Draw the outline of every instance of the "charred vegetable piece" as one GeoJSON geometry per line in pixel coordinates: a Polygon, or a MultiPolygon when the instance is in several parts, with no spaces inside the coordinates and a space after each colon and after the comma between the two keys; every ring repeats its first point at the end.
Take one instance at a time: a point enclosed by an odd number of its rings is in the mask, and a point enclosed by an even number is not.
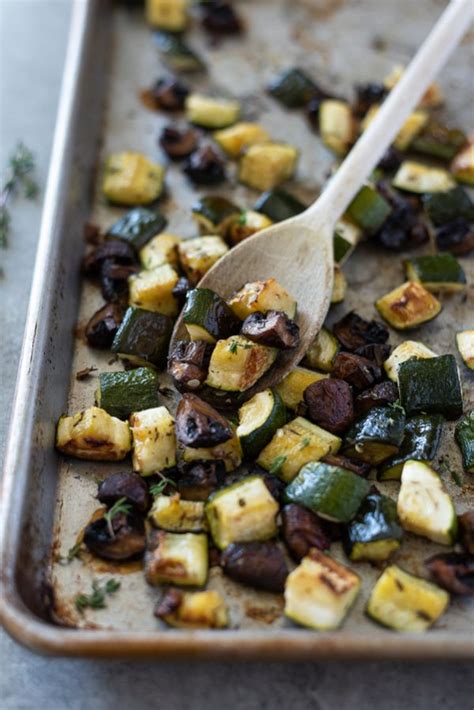
{"type": "Polygon", "coordinates": [[[211,447],[194,448],[190,447],[184,447],[182,451],[182,459],[186,464],[198,462],[223,462],[225,469],[229,472],[235,470],[242,463],[242,449],[238,437],[234,435],[231,439],[218,445],[211,447]]]}
{"type": "Polygon", "coordinates": [[[363,416],[357,420],[346,436],[343,450],[344,454],[354,459],[361,460],[376,466],[399,451],[403,438],[405,423],[405,413],[401,407],[393,405],[372,408],[363,416]]]}
{"type": "Polygon", "coordinates": [[[450,354],[426,359],[411,359],[401,364],[398,371],[398,378],[401,404],[409,415],[421,412],[442,414],[448,419],[454,419],[461,416],[463,404],[461,384],[457,364],[454,356],[450,354]]]}
{"type": "Polygon", "coordinates": [[[116,264],[131,265],[136,265],[136,256],[134,248],[130,244],[118,239],[114,239],[110,238],[100,243],[90,252],[86,256],[83,261],[83,271],[88,276],[94,276],[100,274],[103,265],[105,261],[111,261],[116,264]]]}
{"type": "Polygon", "coordinates": [[[396,171],[400,166],[403,161],[402,153],[392,146],[389,147],[376,167],[384,172],[391,173],[396,171]]]}
{"type": "Polygon", "coordinates": [[[162,233],[152,238],[140,251],[139,255],[142,266],[146,269],[152,269],[167,264],[175,268],[178,267],[178,258],[177,247],[181,241],[180,237],[167,233],[162,233]]]}
{"type": "Polygon", "coordinates": [[[85,335],[89,346],[97,348],[110,348],[124,315],[124,309],[119,303],[108,303],[97,310],[88,322],[85,329],[85,335]]]}
{"type": "Polygon", "coordinates": [[[456,333],[456,342],[458,350],[467,368],[474,371],[474,329],[472,330],[467,330],[456,333]]]}
{"type": "Polygon", "coordinates": [[[378,193],[374,187],[370,185],[364,185],[359,191],[347,209],[347,214],[365,231],[370,232],[374,232],[382,226],[392,209],[390,205],[384,197],[378,193]]]}
{"type": "Polygon", "coordinates": [[[330,331],[323,327],[314,340],[306,354],[305,362],[309,367],[326,372],[330,372],[332,368],[336,357],[340,347],[337,340],[330,331]]]}
{"type": "Polygon", "coordinates": [[[268,142],[250,146],[241,159],[239,165],[239,180],[244,184],[258,190],[269,190],[290,179],[294,174],[298,158],[298,151],[292,145],[274,142],[268,142]]]}
{"type": "Polygon", "coordinates": [[[370,485],[366,480],[348,470],[319,462],[314,461],[302,467],[297,476],[287,487],[285,493],[285,498],[287,502],[299,504],[307,508],[323,518],[331,521],[347,523],[354,517],[362,502],[369,491],[370,485]]]}
{"type": "MultiPolygon", "coordinates": [[[[162,58],[172,71],[178,72],[191,73],[202,71],[205,67],[205,65],[195,52],[188,46],[180,35],[162,31],[154,33],[154,38],[161,54],[162,58]]],[[[185,96],[185,105],[187,100],[190,96],[185,96]]]]}
{"type": "Polygon", "coordinates": [[[399,189],[415,193],[424,193],[445,192],[455,188],[455,182],[451,176],[447,171],[440,168],[431,167],[411,161],[405,161],[398,170],[392,181],[393,186],[399,189]]]}
{"type": "Polygon", "coordinates": [[[211,356],[206,384],[210,387],[221,390],[242,392],[252,387],[274,363],[277,355],[276,349],[255,343],[241,335],[237,335],[217,342],[211,356]]]}
{"type": "Polygon", "coordinates": [[[108,229],[106,235],[108,238],[121,239],[129,243],[138,251],[154,236],[162,232],[167,222],[166,218],[158,212],[141,207],[136,207],[128,212],[108,229]]]}
{"type": "Polygon", "coordinates": [[[221,566],[225,574],[235,581],[250,586],[270,592],[280,593],[284,591],[285,582],[288,575],[288,570],[283,552],[275,543],[267,542],[258,542],[232,543],[226,548],[221,556],[221,566]]]}
{"type": "Polygon", "coordinates": [[[398,388],[395,383],[386,381],[384,381],[375,385],[369,389],[359,394],[355,400],[355,409],[357,416],[364,414],[374,407],[378,406],[382,406],[395,403],[399,397],[398,388]]]}
{"type": "Polygon", "coordinates": [[[281,103],[288,108],[297,108],[304,107],[314,95],[319,94],[319,89],[309,76],[300,68],[295,67],[284,71],[272,81],[268,87],[268,92],[281,103]]]}
{"type": "Polygon", "coordinates": [[[307,207],[302,202],[292,195],[280,188],[264,192],[254,205],[255,210],[266,215],[274,222],[279,222],[297,215],[304,211],[307,207]]]}
{"type": "Polygon", "coordinates": [[[429,237],[427,228],[420,213],[418,198],[411,196],[403,195],[399,192],[394,191],[386,182],[380,181],[377,186],[378,190],[391,205],[392,211],[382,225],[373,236],[376,241],[386,249],[398,251],[402,249],[410,249],[427,242],[429,237]]]}
{"type": "Polygon", "coordinates": [[[408,340],[403,342],[395,348],[388,359],[384,362],[384,368],[388,377],[394,382],[398,382],[398,372],[401,365],[408,360],[413,358],[420,359],[424,359],[436,357],[436,353],[422,343],[417,341],[408,340]]]}
{"type": "Polygon", "coordinates": [[[428,194],[423,196],[423,201],[424,207],[432,223],[437,227],[450,223],[459,218],[463,218],[468,222],[474,220],[474,206],[472,201],[466,190],[460,186],[458,186],[448,192],[434,193],[428,194]]]}
{"type": "Polygon", "coordinates": [[[182,241],[178,248],[179,259],[183,270],[192,285],[196,285],[208,270],[223,256],[227,253],[228,247],[222,239],[218,236],[203,236],[182,241]]]}
{"type": "Polygon", "coordinates": [[[234,245],[239,243],[248,237],[272,225],[273,223],[266,215],[250,210],[243,210],[239,215],[234,217],[230,223],[227,232],[227,237],[234,245]]]}
{"type": "Polygon", "coordinates": [[[262,450],[257,460],[258,464],[287,483],[293,480],[302,466],[312,461],[317,461],[329,453],[337,453],[341,443],[341,439],[313,424],[303,417],[297,417],[277,430],[269,444],[262,450]]]}
{"type": "Polygon", "coordinates": [[[287,408],[297,410],[304,400],[304,392],[313,383],[327,378],[327,375],[297,366],[287,374],[275,388],[287,408]]]}
{"type": "Polygon", "coordinates": [[[349,104],[344,101],[333,99],[327,99],[322,101],[319,107],[319,130],[322,142],[338,156],[344,156],[356,138],[356,124],[349,104]]]}
{"type": "Polygon", "coordinates": [[[363,235],[362,229],[346,216],[342,216],[336,224],[334,235],[334,260],[337,264],[342,265],[352,253],[357,245],[360,241],[363,235]]]}
{"type": "Polygon", "coordinates": [[[279,508],[278,504],[267,489],[261,477],[257,476],[250,476],[215,493],[206,505],[206,513],[210,530],[215,544],[220,549],[224,549],[233,542],[239,543],[266,540],[275,536],[277,532],[276,518],[279,508]]]}
{"type": "Polygon", "coordinates": [[[374,320],[368,321],[360,317],[353,310],[347,314],[333,326],[333,330],[334,334],[344,347],[345,349],[353,352],[358,348],[368,344],[385,343],[389,337],[388,329],[381,323],[374,320]]]}
{"type": "Polygon", "coordinates": [[[91,460],[117,461],[124,459],[131,448],[131,437],[128,423],[112,416],[106,411],[97,407],[91,407],[72,416],[61,416],[58,422],[56,437],[56,448],[63,453],[82,459],[91,460]]]}
{"type": "Polygon", "coordinates": [[[285,587],[285,615],[292,620],[301,625],[315,630],[331,630],[339,627],[358,594],[361,584],[360,578],[349,569],[330,557],[317,550],[313,549],[289,575],[285,587]]]}
{"type": "Polygon", "coordinates": [[[143,367],[127,371],[105,372],[99,374],[99,385],[96,395],[97,405],[114,417],[127,418],[131,412],[159,406],[159,397],[158,393],[159,381],[156,372],[149,368],[143,367]]]}
{"type": "Polygon", "coordinates": [[[147,485],[141,476],[133,472],[118,472],[110,475],[99,484],[97,497],[99,501],[107,506],[111,506],[119,500],[123,498],[135,508],[139,513],[146,513],[150,506],[150,498],[147,485]]]}
{"type": "Polygon", "coordinates": [[[465,549],[472,555],[474,554],[474,511],[467,511],[458,517],[459,535],[461,541],[465,549]]]}
{"type": "Polygon", "coordinates": [[[394,328],[398,330],[406,330],[416,327],[435,318],[440,312],[442,308],[441,304],[430,292],[417,282],[408,281],[376,301],[375,306],[382,317],[394,328]]]}
{"type": "Polygon", "coordinates": [[[256,123],[240,122],[231,127],[217,131],[213,134],[213,138],[224,151],[228,155],[233,158],[238,158],[243,151],[245,149],[252,145],[268,141],[270,137],[269,133],[261,126],[256,123]]]}
{"type": "Polygon", "coordinates": [[[449,603],[449,596],[445,591],[421,578],[409,574],[397,566],[393,565],[385,569],[372,590],[367,607],[367,612],[370,617],[381,624],[398,631],[415,632],[425,631],[442,615],[449,603]]]}
{"type": "Polygon", "coordinates": [[[191,285],[186,277],[181,277],[178,281],[172,291],[172,293],[181,308],[184,307],[188,294],[191,289],[191,285]]]}
{"type": "Polygon", "coordinates": [[[224,128],[233,124],[237,121],[240,113],[240,106],[237,101],[220,98],[216,98],[195,93],[191,93],[187,98],[185,103],[186,117],[189,122],[200,126],[204,128],[213,129],[224,128]]]}
{"type": "Polygon", "coordinates": [[[404,260],[404,266],[407,279],[411,281],[421,283],[429,292],[455,293],[466,289],[466,277],[463,268],[455,257],[449,252],[440,252],[433,255],[427,255],[404,260]]]}
{"type": "Polygon", "coordinates": [[[212,447],[227,441],[233,437],[234,433],[228,421],[211,406],[195,395],[191,394],[184,394],[179,403],[176,414],[176,434],[178,442],[186,446],[195,448],[202,447],[212,447]]]}
{"type": "Polygon", "coordinates": [[[140,270],[134,265],[123,265],[115,263],[113,260],[105,260],[102,265],[100,276],[101,289],[102,295],[106,301],[114,301],[126,302],[128,291],[128,279],[140,270]]]}
{"type": "Polygon", "coordinates": [[[173,160],[179,160],[184,158],[191,154],[197,148],[198,140],[197,132],[190,128],[181,130],[171,125],[163,128],[159,141],[161,147],[167,155],[173,160]]]}
{"type": "Polygon", "coordinates": [[[129,278],[130,305],[143,308],[147,310],[157,312],[169,316],[175,316],[178,312],[178,305],[176,300],[173,295],[173,290],[179,278],[178,273],[168,264],[164,264],[149,270],[144,270],[129,278]]]}
{"type": "Polygon", "coordinates": [[[158,109],[170,111],[183,110],[185,104],[185,100],[189,93],[188,87],[182,82],[174,77],[166,77],[158,80],[151,88],[148,93],[149,96],[155,104],[158,109]]]}
{"type": "Polygon", "coordinates": [[[266,313],[273,310],[284,312],[290,319],[294,319],[296,312],[296,301],[273,277],[266,280],[248,283],[240,290],[232,296],[228,303],[238,318],[245,320],[251,313],[258,312],[266,313]]]}
{"type": "Polygon", "coordinates": [[[440,444],[444,420],[442,416],[437,414],[431,415],[419,414],[407,419],[403,439],[399,451],[396,455],[385,462],[378,476],[379,480],[399,480],[405,461],[412,460],[423,461],[428,464],[435,458],[440,444]]]}
{"type": "Polygon", "coordinates": [[[141,153],[125,152],[110,155],[107,159],[104,170],[104,176],[102,188],[105,197],[112,203],[122,205],[146,205],[156,200],[162,194],[165,169],[160,165],[153,163],[141,153]]]}
{"type": "Polygon", "coordinates": [[[155,28],[172,32],[181,32],[186,28],[187,20],[188,0],[146,0],[145,7],[147,22],[155,28]]]}
{"type": "Polygon", "coordinates": [[[413,533],[429,539],[439,544],[450,545],[454,544],[457,532],[457,519],[452,500],[443,487],[441,479],[437,473],[424,462],[409,460],[404,465],[401,477],[401,484],[397,504],[397,511],[403,528],[413,533]]]}
{"type": "Polygon", "coordinates": [[[286,421],[286,411],[285,406],[278,393],[270,388],[256,394],[239,409],[239,425],[236,432],[240,440],[246,458],[255,459],[263,448],[269,443],[277,429],[283,426],[286,421]]]}
{"type": "Polygon", "coordinates": [[[229,35],[241,33],[242,27],[239,17],[231,3],[220,0],[213,0],[209,2],[202,3],[201,9],[202,13],[202,24],[204,28],[212,34],[217,35],[229,35]]]}
{"type": "Polygon", "coordinates": [[[259,312],[254,312],[247,317],[242,325],[241,334],[250,340],[257,343],[282,350],[286,350],[296,347],[299,343],[299,326],[282,311],[269,310],[266,314],[259,312]]]}
{"type": "Polygon", "coordinates": [[[382,84],[372,82],[365,84],[358,84],[356,87],[356,102],[354,108],[355,113],[362,116],[367,113],[367,112],[371,106],[381,104],[388,92],[386,87],[382,84]]]}
{"type": "Polygon", "coordinates": [[[209,195],[201,198],[193,205],[192,210],[193,216],[199,226],[201,234],[207,235],[214,234],[224,236],[227,232],[228,226],[232,220],[240,214],[240,208],[228,200],[227,198],[216,195],[209,195]]]}
{"type": "Polygon", "coordinates": [[[461,419],[456,426],[455,433],[455,438],[461,451],[464,469],[470,473],[474,473],[474,411],[472,411],[461,419]]]}
{"type": "Polygon", "coordinates": [[[225,601],[221,595],[215,590],[210,590],[194,592],[185,592],[175,589],[167,589],[154,610],[154,615],[172,627],[193,629],[204,628],[218,629],[228,626],[228,613],[225,601]]]}
{"type": "Polygon", "coordinates": [[[164,583],[168,583],[183,586],[202,586],[206,583],[208,572],[208,547],[206,534],[183,533],[179,534],[160,530],[151,532],[148,542],[147,551],[145,555],[145,575],[148,583],[154,586],[164,583]]]}
{"type": "Polygon", "coordinates": [[[169,531],[182,533],[189,532],[201,532],[207,528],[204,512],[204,502],[195,501],[181,500],[180,494],[177,493],[170,496],[164,495],[159,495],[154,498],[153,505],[148,516],[156,527],[169,531]]]}
{"type": "Polygon", "coordinates": [[[168,372],[172,377],[177,387],[195,389],[202,385],[207,377],[209,363],[212,350],[212,345],[204,340],[186,341],[182,341],[177,341],[168,359],[168,372]]]}
{"type": "Polygon", "coordinates": [[[83,541],[87,548],[92,552],[102,558],[116,561],[130,559],[142,554],[145,550],[146,545],[145,530],[143,519],[134,513],[125,513],[119,512],[111,518],[110,525],[104,517],[94,521],[85,527],[83,541]]]}
{"type": "Polygon", "coordinates": [[[226,176],[224,164],[215,150],[209,144],[195,150],[188,157],[183,166],[184,173],[195,183],[199,185],[212,185],[217,184],[225,180],[226,176]]]}
{"type": "Polygon", "coordinates": [[[378,493],[371,493],[363,501],[355,517],[346,528],[343,542],[345,551],[351,560],[359,560],[382,561],[388,559],[393,552],[400,547],[400,542],[403,535],[398,519],[396,503],[389,498],[378,493]]]}
{"type": "Polygon", "coordinates": [[[471,186],[474,185],[474,141],[471,136],[468,144],[455,156],[451,165],[450,169],[456,180],[471,186]]]}
{"type": "Polygon", "coordinates": [[[374,362],[377,366],[382,367],[384,363],[388,358],[391,352],[391,345],[384,343],[372,343],[374,344],[365,345],[356,349],[354,353],[374,362]]]}
{"type": "Polygon", "coordinates": [[[474,595],[474,556],[464,553],[452,552],[439,554],[432,557],[425,561],[425,565],[430,573],[432,578],[439,586],[456,595],[463,596],[470,596],[474,595]]]}
{"type": "Polygon", "coordinates": [[[162,406],[133,413],[130,419],[130,423],[133,440],[133,453],[132,460],[134,469],[144,476],[176,466],[176,438],[173,418],[166,407],[162,406]]]}
{"type": "Polygon", "coordinates": [[[350,385],[343,380],[331,379],[324,379],[310,385],[304,392],[304,400],[307,406],[307,415],[310,420],[324,429],[334,434],[341,434],[351,425],[354,418],[353,397],[350,385]]]}
{"type": "Polygon", "coordinates": [[[225,339],[239,331],[241,326],[241,322],[224,300],[210,289],[196,288],[189,292],[183,312],[183,321],[191,339],[214,343],[220,339],[225,339]]]}
{"type": "Polygon", "coordinates": [[[284,541],[293,559],[298,562],[308,554],[311,548],[317,548],[321,550],[329,549],[331,543],[331,539],[325,526],[325,521],[321,519],[313,512],[297,504],[292,503],[284,506],[281,511],[282,521],[282,533],[284,541]]]}
{"type": "Polygon", "coordinates": [[[191,464],[185,467],[184,471],[178,481],[178,491],[184,500],[199,501],[206,501],[212,493],[224,483],[225,475],[225,467],[223,461],[204,461],[191,464]]]}
{"type": "Polygon", "coordinates": [[[332,377],[344,380],[359,390],[363,390],[369,387],[382,378],[381,369],[377,366],[375,362],[351,353],[341,352],[336,356],[331,373],[332,377]]]}
{"type": "Polygon", "coordinates": [[[471,252],[474,248],[474,231],[464,218],[459,218],[448,224],[444,225],[437,230],[436,235],[436,241],[437,247],[441,250],[447,250],[454,254],[462,256],[471,252]]]}
{"type": "Polygon", "coordinates": [[[138,365],[152,365],[160,369],[165,366],[170,338],[173,327],[172,319],[162,314],[137,308],[131,307],[127,311],[113,341],[111,349],[122,358],[138,365]]]}
{"type": "Polygon", "coordinates": [[[416,152],[445,161],[451,161],[462,147],[467,143],[467,135],[461,129],[451,129],[446,126],[434,120],[430,120],[410,144],[410,149],[416,152]]]}
{"type": "Polygon", "coordinates": [[[341,455],[328,454],[321,459],[321,462],[337,467],[346,469],[355,473],[363,478],[367,478],[371,469],[371,465],[361,461],[357,461],[341,455]]]}

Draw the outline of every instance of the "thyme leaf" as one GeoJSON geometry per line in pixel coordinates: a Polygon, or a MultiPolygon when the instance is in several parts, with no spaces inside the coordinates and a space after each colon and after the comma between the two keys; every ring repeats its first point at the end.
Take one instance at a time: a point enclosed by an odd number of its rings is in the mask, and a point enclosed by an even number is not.
{"type": "Polygon", "coordinates": [[[171,479],[167,477],[160,473],[158,475],[161,480],[157,483],[151,486],[149,490],[153,496],[157,496],[163,493],[167,486],[169,485],[176,488],[176,483],[171,479]]]}
{"type": "Polygon", "coordinates": [[[82,546],[82,542],[78,542],[69,549],[66,556],[57,555],[56,559],[59,564],[64,565],[70,564],[75,558],[79,558],[82,546]]]}
{"type": "Polygon", "coordinates": [[[287,460],[287,456],[285,455],[281,455],[276,457],[273,461],[269,470],[269,473],[272,474],[278,473],[286,461],[287,460]]]}
{"type": "Polygon", "coordinates": [[[92,591],[90,595],[82,594],[77,595],[75,599],[75,606],[78,612],[82,614],[86,608],[97,609],[101,609],[106,607],[106,596],[115,593],[120,588],[121,583],[113,578],[106,581],[105,585],[101,586],[97,580],[92,581],[92,591]]]}
{"type": "Polygon", "coordinates": [[[113,521],[116,515],[120,513],[126,514],[130,513],[132,507],[130,503],[128,503],[126,498],[122,497],[116,501],[116,502],[103,516],[107,523],[109,534],[112,539],[116,536],[113,529],[113,521]]]}
{"type": "Polygon", "coordinates": [[[38,194],[38,188],[37,184],[31,175],[35,168],[34,158],[32,153],[24,144],[20,142],[15,149],[9,159],[7,175],[2,187],[0,197],[0,247],[7,247],[9,233],[11,222],[11,217],[8,208],[8,203],[15,192],[21,187],[27,199],[33,199],[38,194]]]}

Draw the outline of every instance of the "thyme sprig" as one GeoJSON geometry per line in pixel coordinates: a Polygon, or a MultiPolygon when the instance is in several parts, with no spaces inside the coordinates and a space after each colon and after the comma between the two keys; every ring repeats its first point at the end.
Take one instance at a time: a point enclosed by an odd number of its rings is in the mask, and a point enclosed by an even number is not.
{"type": "Polygon", "coordinates": [[[113,521],[116,515],[120,513],[129,514],[131,511],[132,507],[130,503],[128,503],[126,497],[121,497],[123,498],[118,499],[115,503],[103,516],[107,523],[108,531],[111,538],[115,538],[115,533],[113,527],[113,521]]]}
{"type": "Polygon", "coordinates": [[[11,217],[8,208],[8,203],[15,191],[21,187],[26,198],[32,199],[37,195],[38,187],[36,182],[31,175],[35,168],[35,164],[33,154],[24,144],[20,142],[15,149],[9,159],[7,175],[5,182],[3,184],[0,196],[0,247],[6,247],[8,242],[8,238],[11,222],[11,217]]]}
{"type": "Polygon", "coordinates": [[[172,479],[168,478],[159,472],[158,475],[161,480],[155,484],[150,487],[150,492],[153,496],[157,496],[161,494],[166,488],[169,485],[176,488],[176,483],[172,479]]]}
{"type": "Polygon", "coordinates": [[[65,556],[58,555],[56,559],[59,564],[64,565],[70,564],[73,560],[80,557],[82,542],[78,542],[70,548],[65,556]]]}
{"type": "Polygon", "coordinates": [[[117,579],[112,578],[106,581],[105,585],[101,586],[97,580],[92,581],[92,591],[90,595],[80,594],[75,598],[75,606],[78,612],[82,614],[86,608],[97,609],[101,609],[106,607],[106,596],[115,593],[120,588],[121,584],[117,579]]]}

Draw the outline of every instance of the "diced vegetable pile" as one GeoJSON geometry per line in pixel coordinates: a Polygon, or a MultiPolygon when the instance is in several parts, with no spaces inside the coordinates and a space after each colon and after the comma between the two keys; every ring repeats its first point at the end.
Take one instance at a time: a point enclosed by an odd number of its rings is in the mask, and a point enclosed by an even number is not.
{"type": "MultiPolygon", "coordinates": [[[[459,258],[474,250],[474,207],[465,185],[474,185],[474,145],[461,130],[441,124],[429,111],[443,102],[439,87],[433,84],[375,171],[339,221],[334,235],[335,281],[332,303],[342,303],[347,285],[341,266],[364,238],[384,249],[403,251],[426,244],[425,253],[404,259],[405,282],[377,299],[375,307],[384,322],[364,319],[352,311],[319,332],[302,362],[274,388],[248,394],[283,351],[298,346],[297,302],[275,278],[246,284],[228,300],[198,284],[203,275],[236,244],[273,223],[300,213],[306,206],[279,185],[295,175],[299,151],[248,119],[237,99],[193,93],[182,76],[167,75],[146,92],[146,104],[156,110],[185,112],[186,126],[169,125],[159,138],[162,149],[196,185],[214,185],[226,181],[226,159],[238,161],[238,179],[246,186],[264,193],[245,208],[215,193],[198,196],[192,210],[199,236],[186,239],[166,231],[167,221],[154,204],[163,191],[165,168],[137,152],[111,154],[104,168],[103,193],[111,203],[132,207],[104,233],[88,224],[88,237],[96,242],[84,259],[84,274],[99,283],[105,303],[86,324],[88,346],[109,349],[124,363],[124,369],[99,374],[95,405],[58,421],[56,446],[63,454],[93,461],[124,461],[124,471],[108,475],[99,485],[97,497],[104,507],[85,526],[79,545],[102,559],[122,562],[142,557],[146,582],[163,590],[154,614],[171,626],[222,628],[232,623],[224,596],[206,585],[211,564],[237,583],[284,596],[286,617],[303,626],[319,630],[339,627],[359,593],[365,562],[383,569],[365,605],[369,617],[399,631],[423,631],[435,623],[449,605],[450,595],[468,596],[474,592],[474,510],[457,514],[439,471],[431,465],[438,456],[445,420],[456,420],[455,433],[466,475],[474,474],[474,411],[465,412],[461,379],[474,369],[474,326],[458,333],[455,345],[466,368],[462,377],[454,353],[436,353],[419,340],[406,339],[392,349],[388,326],[402,333],[436,319],[442,308],[439,294],[464,294],[468,283],[459,258]],[[423,579],[397,565],[397,552],[411,533],[449,549],[426,560],[423,579]],[[166,368],[180,397],[175,414],[163,404],[162,373],[166,368]],[[168,352],[174,321],[181,309],[187,336],[168,352]],[[347,560],[341,563],[330,550],[339,541],[347,560]]],[[[353,103],[327,92],[300,68],[288,69],[274,79],[267,92],[287,110],[304,109],[322,141],[339,158],[346,154],[401,75],[399,67],[381,84],[358,85],[353,103]]],[[[177,74],[204,71],[203,63],[183,39],[190,14],[186,0],[147,0],[147,16],[164,61],[177,74]]],[[[216,1],[198,7],[203,27],[215,37],[243,32],[243,24],[230,4],[216,1]]]]}

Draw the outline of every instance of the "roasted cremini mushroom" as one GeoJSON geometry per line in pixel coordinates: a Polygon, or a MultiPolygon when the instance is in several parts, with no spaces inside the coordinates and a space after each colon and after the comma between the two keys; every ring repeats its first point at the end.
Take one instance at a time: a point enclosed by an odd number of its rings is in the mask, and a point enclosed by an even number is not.
{"type": "Polygon", "coordinates": [[[191,288],[189,280],[185,277],[180,277],[176,284],[173,288],[172,293],[173,297],[177,300],[180,307],[182,308],[185,303],[187,294],[191,288]]]}
{"type": "Polygon", "coordinates": [[[366,478],[371,470],[371,465],[362,461],[357,461],[348,457],[341,455],[328,454],[320,460],[323,462],[338,467],[346,469],[351,471],[362,477],[366,478]]]}
{"type": "Polygon", "coordinates": [[[469,254],[474,248],[474,230],[471,225],[467,222],[465,218],[461,217],[453,221],[438,228],[436,232],[436,243],[439,250],[444,251],[449,251],[456,255],[463,256],[469,254]]]}
{"type": "Polygon", "coordinates": [[[178,388],[182,387],[184,388],[195,389],[202,385],[207,377],[209,364],[213,348],[209,342],[195,340],[191,341],[182,340],[176,342],[175,346],[169,356],[168,361],[168,371],[178,388]]]}
{"type": "Polygon", "coordinates": [[[352,352],[361,347],[369,344],[380,343],[385,343],[389,337],[388,329],[382,324],[374,320],[368,321],[360,317],[353,310],[345,315],[342,319],[335,323],[333,327],[333,332],[344,348],[352,352]]]}
{"type": "Polygon", "coordinates": [[[343,352],[338,354],[335,359],[331,373],[332,377],[344,380],[359,390],[363,390],[374,384],[382,378],[382,373],[381,369],[375,362],[355,354],[343,352]]]}
{"type": "Polygon", "coordinates": [[[357,416],[366,412],[373,407],[391,404],[397,401],[399,397],[398,387],[393,381],[384,381],[377,384],[359,394],[355,400],[355,409],[357,416]]]}
{"type": "Polygon", "coordinates": [[[115,561],[131,559],[143,553],[146,546],[144,520],[135,513],[125,513],[119,512],[111,518],[110,525],[104,516],[90,523],[84,530],[84,543],[90,551],[102,558],[115,561]]]}
{"type": "Polygon", "coordinates": [[[381,368],[383,364],[388,358],[391,352],[391,346],[386,343],[374,343],[366,345],[357,348],[354,352],[355,354],[373,361],[381,368]]]}
{"type": "Polygon", "coordinates": [[[362,116],[367,113],[367,112],[372,105],[381,103],[387,94],[387,90],[384,84],[371,82],[373,83],[369,83],[356,85],[356,100],[353,109],[358,116],[362,116]]]}
{"type": "Polygon", "coordinates": [[[119,500],[123,498],[135,508],[139,512],[145,513],[149,509],[151,501],[146,482],[139,474],[132,472],[120,472],[112,474],[100,483],[97,496],[98,500],[107,506],[111,506],[119,500]]]}
{"type": "Polygon", "coordinates": [[[231,3],[220,0],[214,0],[210,2],[202,3],[202,25],[206,30],[216,36],[236,34],[240,33],[242,29],[242,25],[231,3]]]}
{"type": "Polygon", "coordinates": [[[99,310],[95,312],[88,322],[85,329],[85,336],[89,345],[96,348],[106,348],[110,347],[123,318],[125,310],[121,304],[111,302],[104,305],[99,310]]]}
{"type": "Polygon", "coordinates": [[[83,261],[83,271],[87,276],[99,275],[104,261],[110,261],[116,264],[130,265],[137,264],[136,254],[132,246],[123,240],[109,238],[100,243],[90,252],[86,256],[83,261]]]}
{"type": "Polygon", "coordinates": [[[179,403],[176,414],[176,422],[175,426],[177,441],[186,446],[194,448],[215,446],[231,439],[233,435],[233,430],[227,419],[220,414],[209,404],[193,394],[184,394],[179,403]]]}
{"type": "Polygon", "coordinates": [[[306,556],[311,548],[315,547],[322,550],[329,549],[331,542],[331,538],[327,530],[326,522],[321,519],[313,512],[296,504],[288,504],[283,507],[281,514],[282,516],[282,534],[286,545],[292,557],[298,562],[306,556]]]}
{"type": "Polygon", "coordinates": [[[167,155],[173,160],[179,160],[188,156],[196,149],[198,141],[198,136],[196,131],[191,128],[186,128],[181,130],[173,126],[166,126],[162,132],[159,141],[160,145],[167,155]]]}
{"type": "Polygon", "coordinates": [[[285,350],[293,348],[297,346],[299,342],[299,326],[282,311],[269,310],[267,313],[255,312],[248,316],[242,324],[241,334],[254,342],[271,347],[285,350]]]}
{"type": "Polygon", "coordinates": [[[434,556],[425,561],[425,564],[435,582],[440,586],[454,594],[462,596],[469,596],[474,595],[474,556],[467,553],[461,553],[452,552],[448,553],[442,553],[434,556]]]}
{"type": "Polygon", "coordinates": [[[181,110],[184,108],[185,100],[189,93],[189,90],[183,82],[173,77],[160,78],[147,93],[157,108],[170,111],[181,110]]]}
{"type": "Polygon", "coordinates": [[[108,301],[117,301],[128,296],[128,278],[139,271],[139,267],[134,264],[123,264],[117,263],[112,259],[107,259],[103,261],[100,272],[101,291],[104,298],[108,301]]]}
{"type": "Polygon", "coordinates": [[[350,385],[343,380],[335,379],[323,379],[311,384],[304,392],[304,401],[307,407],[307,415],[310,420],[324,429],[336,434],[343,433],[351,424],[354,418],[353,397],[350,385]]]}
{"type": "Polygon", "coordinates": [[[207,501],[210,495],[224,483],[225,477],[225,465],[223,461],[204,461],[186,465],[183,470],[177,484],[178,491],[182,498],[186,500],[197,501],[207,501]]]}
{"type": "Polygon", "coordinates": [[[467,511],[458,517],[458,522],[460,533],[460,539],[464,547],[470,554],[474,554],[474,511],[467,511]]]}
{"type": "Polygon", "coordinates": [[[208,145],[197,149],[189,155],[183,167],[185,173],[194,183],[202,185],[211,185],[219,183],[225,180],[226,175],[223,161],[212,146],[208,145]]]}
{"type": "Polygon", "coordinates": [[[268,591],[279,593],[283,592],[288,570],[284,556],[280,548],[274,542],[249,542],[245,543],[230,543],[221,555],[221,566],[225,574],[237,582],[268,591]]]}

